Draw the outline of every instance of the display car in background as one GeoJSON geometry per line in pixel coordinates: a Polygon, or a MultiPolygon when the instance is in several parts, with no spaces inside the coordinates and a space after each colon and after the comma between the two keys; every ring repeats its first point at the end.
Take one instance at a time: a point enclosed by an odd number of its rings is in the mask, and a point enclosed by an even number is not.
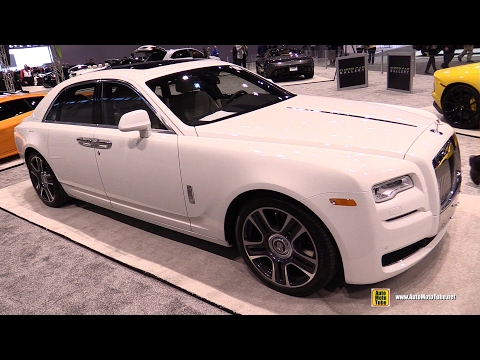
{"type": "Polygon", "coordinates": [[[463,129],[479,129],[480,125],[480,63],[474,63],[470,64],[458,66],[438,70],[434,74],[434,89],[432,93],[433,100],[433,104],[437,111],[444,115],[445,120],[453,127],[463,129]]]}
{"type": "Polygon", "coordinates": [[[42,78],[42,84],[45,88],[49,88],[53,87],[57,85],[57,76],[54,70],[49,72],[45,73],[42,78]]]}
{"type": "Polygon", "coordinates": [[[69,68],[67,72],[69,76],[69,78],[75,76],[75,74],[77,71],[87,69],[88,67],[88,65],[82,64],[77,64],[79,65],[75,65],[69,68]],[[74,75],[72,75],[73,73],[74,75]]]}
{"type": "Polygon", "coordinates": [[[104,69],[109,67],[111,66],[107,63],[104,64],[100,63],[101,64],[90,65],[86,66],[88,67],[86,68],[72,72],[71,72],[69,76],[72,77],[73,77],[85,74],[90,72],[104,69]]]}
{"type": "Polygon", "coordinates": [[[16,144],[25,163],[34,189],[45,206],[59,207],[74,198],[201,239],[225,246],[237,246],[248,268],[267,286],[291,296],[309,296],[324,287],[339,273],[350,284],[371,284],[390,278],[407,270],[427,256],[443,237],[456,206],[461,185],[460,150],[454,130],[428,111],[399,106],[295,94],[243,67],[219,60],[202,59],[174,63],[150,62],[124,69],[109,69],[93,72],[62,82],[52,89],[31,115],[15,128],[16,144]]]}
{"type": "Polygon", "coordinates": [[[286,47],[268,49],[264,55],[256,58],[256,69],[257,73],[273,80],[280,78],[296,76],[303,76],[308,79],[314,77],[314,59],[310,54],[304,53],[301,49],[287,47],[286,47]]]}
{"type": "Polygon", "coordinates": [[[31,93],[18,91],[14,93],[4,92],[0,92],[0,159],[10,157],[18,154],[18,150],[15,143],[14,136],[14,127],[21,123],[23,119],[31,114],[40,101],[44,97],[46,93],[31,93]]]}
{"type": "Polygon", "coordinates": [[[144,45],[134,50],[135,57],[140,59],[144,61],[151,61],[183,59],[190,59],[209,58],[213,59],[220,60],[220,58],[216,56],[207,55],[206,50],[202,51],[192,47],[169,49],[168,50],[162,47],[153,45],[144,45]]]}

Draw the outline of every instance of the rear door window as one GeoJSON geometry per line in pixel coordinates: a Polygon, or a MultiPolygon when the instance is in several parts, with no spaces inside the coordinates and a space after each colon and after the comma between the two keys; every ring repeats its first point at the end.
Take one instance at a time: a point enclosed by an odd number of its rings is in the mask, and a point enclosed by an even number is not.
{"type": "Polygon", "coordinates": [[[95,83],[88,83],[67,88],[59,95],[48,112],[45,119],[47,121],[77,124],[85,124],[90,125],[95,123],[94,116],[94,97],[95,83]]]}

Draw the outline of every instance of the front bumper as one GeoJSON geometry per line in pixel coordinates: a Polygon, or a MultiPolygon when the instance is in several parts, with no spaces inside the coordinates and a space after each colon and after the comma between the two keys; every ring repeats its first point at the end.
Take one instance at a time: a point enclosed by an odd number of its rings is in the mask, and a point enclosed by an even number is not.
{"type": "Polygon", "coordinates": [[[443,112],[442,108],[438,105],[436,101],[433,101],[433,106],[437,111],[438,112],[441,114],[443,114],[443,112]]]}

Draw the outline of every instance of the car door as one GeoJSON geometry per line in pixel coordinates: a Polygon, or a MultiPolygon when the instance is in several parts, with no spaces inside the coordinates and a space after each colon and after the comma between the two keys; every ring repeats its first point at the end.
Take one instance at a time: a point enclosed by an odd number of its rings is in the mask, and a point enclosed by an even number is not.
{"type": "Polygon", "coordinates": [[[177,145],[177,135],[165,127],[146,100],[133,88],[122,83],[110,81],[103,81],[102,116],[108,126],[96,128],[95,137],[99,143],[105,145],[96,147],[95,154],[100,175],[106,192],[112,203],[113,209],[127,215],[139,218],[165,226],[190,230],[190,223],[188,219],[182,187],[177,145]],[[152,132],[149,138],[140,138],[139,131],[123,132],[117,129],[118,121],[123,114],[137,109],[143,109],[148,112],[152,123],[152,132]]]}
{"type": "Polygon", "coordinates": [[[95,82],[88,82],[66,88],[58,96],[46,116],[45,121],[51,123],[48,136],[48,154],[42,154],[47,160],[66,192],[75,197],[100,206],[110,207],[110,202],[106,195],[98,170],[95,156],[94,139],[95,129],[98,125],[95,113],[96,104],[94,100],[95,82]]]}

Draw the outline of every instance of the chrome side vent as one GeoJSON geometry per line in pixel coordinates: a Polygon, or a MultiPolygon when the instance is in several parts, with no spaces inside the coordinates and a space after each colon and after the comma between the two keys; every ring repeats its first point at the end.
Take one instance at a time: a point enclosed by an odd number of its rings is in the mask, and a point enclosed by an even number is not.
{"type": "Polygon", "coordinates": [[[188,198],[190,203],[195,204],[195,201],[194,194],[192,186],[188,185],[187,186],[187,190],[188,198]]]}

